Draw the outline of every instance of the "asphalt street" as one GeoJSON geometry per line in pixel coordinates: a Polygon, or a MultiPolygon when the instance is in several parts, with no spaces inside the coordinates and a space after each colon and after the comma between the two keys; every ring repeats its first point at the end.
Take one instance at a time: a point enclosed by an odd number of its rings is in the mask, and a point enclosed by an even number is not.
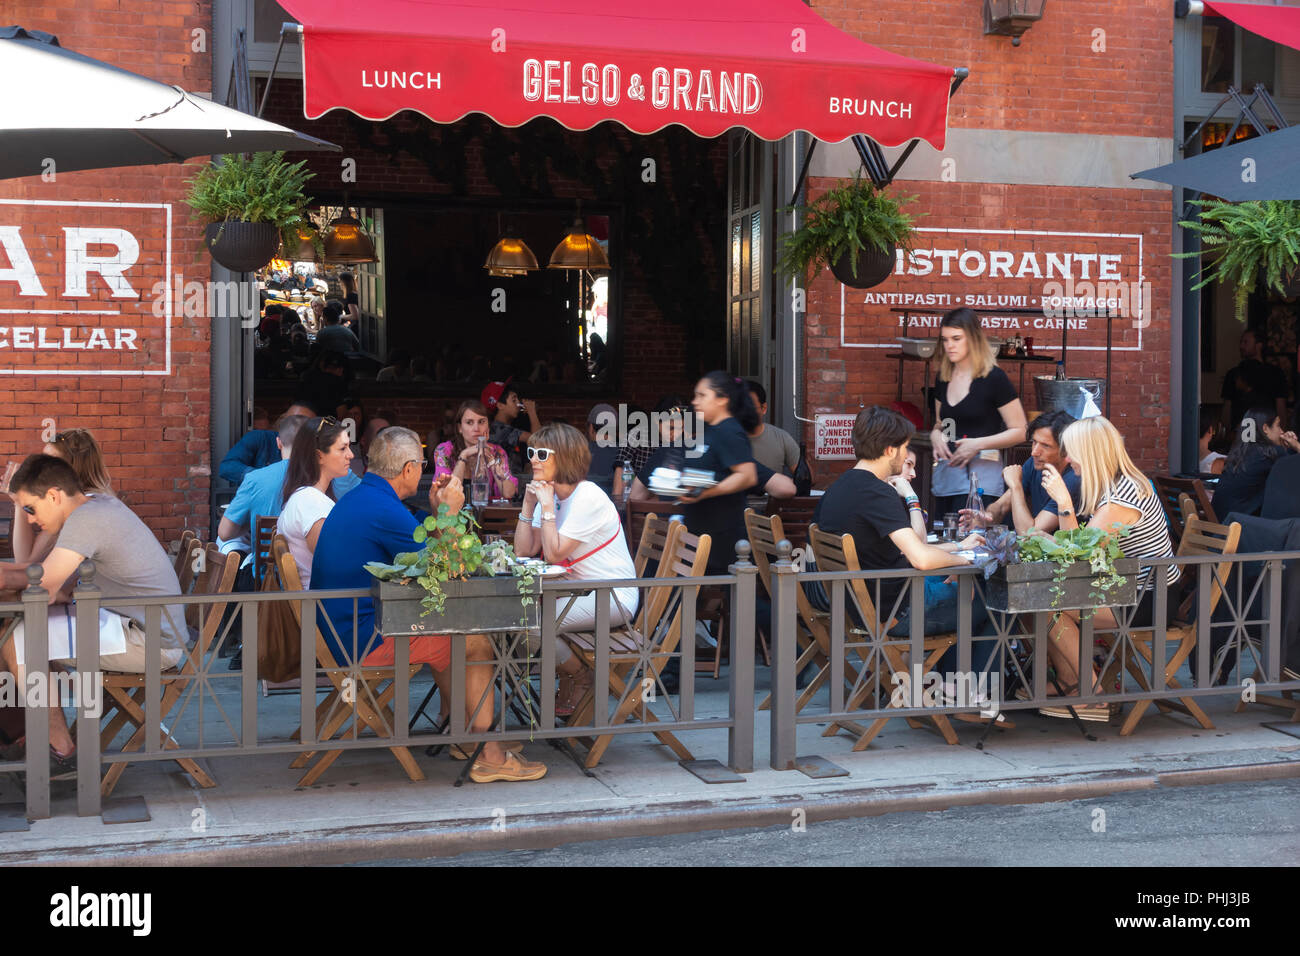
{"type": "Polygon", "coordinates": [[[990,805],[822,822],[792,820],[791,826],[730,830],[576,843],[549,849],[474,853],[445,858],[393,861],[360,865],[479,866],[882,866],[886,865],[937,866],[1282,866],[1300,863],[1300,779],[1222,785],[1174,787],[1111,794],[1099,799],[1026,805],[990,805]]]}

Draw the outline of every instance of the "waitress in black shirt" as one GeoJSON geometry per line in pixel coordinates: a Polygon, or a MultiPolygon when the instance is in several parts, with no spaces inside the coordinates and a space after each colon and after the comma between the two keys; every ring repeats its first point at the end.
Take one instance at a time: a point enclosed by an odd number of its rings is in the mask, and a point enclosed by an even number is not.
{"type": "Polygon", "coordinates": [[[957,512],[965,507],[972,477],[983,491],[986,504],[999,497],[1006,488],[1002,477],[1004,450],[1024,441],[1027,423],[1024,409],[1007,375],[996,364],[993,349],[985,338],[977,314],[963,307],[946,313],[940,323],[943,352],[935,385],[936,424],[931,436],[935,468],[932,484],[938,514],[957,512]]]}
{"type": "Polygon", "coordinates": [[[723,573],[735,560],[735,544],[745,536],[744,518],[746,491],[757,484],[757,473],[747,432],[758,426],[758,414],[747,385],[723,371],[714,371],[697,382],[692,407],[704,423],[702,445],[687,451],[685,462],[687,468],[711,471],[718,483],[695,496],[681,498],[685,523],[691,534],[711,536],[711,548],[707,566],[709,573],[723,573]]]}

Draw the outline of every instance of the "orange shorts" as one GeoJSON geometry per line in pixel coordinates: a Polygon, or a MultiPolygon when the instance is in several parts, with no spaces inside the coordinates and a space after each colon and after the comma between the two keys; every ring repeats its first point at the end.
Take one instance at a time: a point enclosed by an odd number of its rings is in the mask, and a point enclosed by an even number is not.
{"type": "MultiPolygon", "coordinates": [[[[420,635],[409,638],[411,664],[428,663],[436,670],[445,670],[451,665],[451,637],[443,635],[420,635]]],[[[380,644],[363,659],[362,666],[392,666],[395,662],[395,637],[385,637],[380,644]]]]}

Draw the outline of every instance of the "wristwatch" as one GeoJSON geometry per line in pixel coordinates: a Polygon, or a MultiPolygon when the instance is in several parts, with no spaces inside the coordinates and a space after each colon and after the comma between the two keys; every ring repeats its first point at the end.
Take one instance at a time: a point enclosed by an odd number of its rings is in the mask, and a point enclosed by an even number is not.
{"type": "Polygon", "coordinates": [[[543,511],[542,518],[543,521],[549,520],[554,521],[557,515],[553,511],[549,512],[543,511]]]}

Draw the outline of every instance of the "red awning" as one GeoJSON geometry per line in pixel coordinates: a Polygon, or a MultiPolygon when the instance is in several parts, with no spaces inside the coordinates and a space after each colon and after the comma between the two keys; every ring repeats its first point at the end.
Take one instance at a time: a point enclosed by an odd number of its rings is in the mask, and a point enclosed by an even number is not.
{"type": "Polygon", "coordinates": [[[445,124],[477,111],[508,127],[547,115],[570,129],[583,130],[609,119],[644,135],[676,122],[707,138],[739,126],[772,141],[800,129],[831,143],[862,133],[888,147],[919,138],[943,149],[953,69],[891,53],[849,36],[822,20],[799,0],[567,0],[458,0],[279,0],[303,27],[304,113],[310,120],[338,107],[378,121],[408,108],[445,124]]]}
{"type": "Polygon", "coordinates": [[[1243,3],[1203,2],[1204,14],[1222,16],[1232,21],[1244,29],[1278,43],[1300,50],[1300,8],[1282,7],[1243,3]]]}

